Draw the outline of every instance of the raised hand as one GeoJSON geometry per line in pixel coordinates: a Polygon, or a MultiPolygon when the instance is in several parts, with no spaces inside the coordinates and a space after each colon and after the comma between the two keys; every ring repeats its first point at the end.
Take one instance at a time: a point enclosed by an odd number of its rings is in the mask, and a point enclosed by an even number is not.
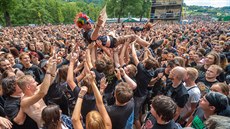
{"type": "Polygon", "coordinates": [[[123,68],[118,69],[120,70],[121,77],[122,76],[124,76],[126,74],[123,68]]]}
{"type": "Polygon", "coordinates": [[[106,82],[106,78],[104,77],[103,77],[100,82],[100,91],[103,92],[106,88],[108,84],[108,82],[106,82]]]}
{"type": "Polygon", "coordinates": [[[91,83],[93,83],[95,80],[96,75],[95,74],[93,71],[90,71],[89,74],[88,72],[86,76],[88,77],[88,81],[91,83]]]}
{"type": "Polygon", "coordinates": [[[75,52],[71,53],[70,58],[70,62],[76,62],[77,58],[78,60],[79,54],[80,53],[73,53],[75,52]]]}
{"type": "Polygon", "coordinates": [[[121,74],[119,69],[115,68],[115,72],[114,70],[115,74],[115,76],[116,76],[118,80],[119,80],[123,79],[121,78],[121,74]]]}
{"type": "Polygon", "coordinates": [[[11,121],[3,117],[0,117],[0,126],[2,126],[6,128],[7,129],[11,129],[12,127],[12,123],[10,122],[11,121]]]}
{"type": "Polygon", "coordinates": [[[101,40],[96,40],[96,45],[101,48],[102,47],[102,43],[101,40]]]}
{"type": "Polygon", "coordinates": [[[86,86],[82,86],[80,91],[78,95],[79,98],[83,98],[86,93],[87,93],[88,89],[86,86]]]}
{"type": "Polygon", "coordinates": [[[102,26],[103,22],[104,22],[103,19],[102,15],[100,14],[98,18],[97,23],[98,26],[102,26]]]}

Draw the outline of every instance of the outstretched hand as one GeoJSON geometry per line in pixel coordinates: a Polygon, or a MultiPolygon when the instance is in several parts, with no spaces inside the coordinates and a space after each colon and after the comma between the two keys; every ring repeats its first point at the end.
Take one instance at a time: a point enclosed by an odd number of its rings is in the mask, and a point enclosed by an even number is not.
{"type": "Polygon", "coordinates": [[[95,79],[96,76],[94,72],[92,71],[88,72],[86,75],[88,78],[90,83],[93,83],[95,79]]]}
{"type": "Polygon", "coordinates": [[[102,26],[102,25],[104,21],[103,22],[103,17],[101,13],[98,18],[97,24],[98,26],[102,26]]]}
{"type": "Polygon", "coordinates": [[[70,62],[74,62],[78,59],[79,55],[79,53],[71,53],[70,58],[70,62]]]}
{"type": "Polygon", "coordinates": [[[102,46],[102,41],[100,40],[96,40],[96,43],[97,47],[101,48],[102,46]]]}
{"type": "Polygon", "coordinates": [[[115,75],[119,81],[120,80],[122,79],[121,76],[120,70],[117,68],[115,68],[115,72],[114,70],[115,74],[115,75]]]}
{"type": "Polygon", "coordinates": [[[2,126],[8,129],[11,129],[13,124],[12,125],[11,121],[3,117],[0,117],[0,126],[2,126]]]}
{"type": "Polygon", "coordinates": [[[126,74],[123,68],[120,68],[120,72],[121,76],[124,76],[126,74]]]}
{"type": "Polygon", "coordinates": [[[88,89],[86,86],[82,86],[80,92],[79,91],[79,96],[83,97],[86,93],[87,93],[88,89]]]}
{"type": "Polygon", "coordinates": [[[106,88],[108,84],[108,82],[106,82],[106,78],[104,77],[103,77],[100,82],[100,91],[104,91],[106,88]]]}

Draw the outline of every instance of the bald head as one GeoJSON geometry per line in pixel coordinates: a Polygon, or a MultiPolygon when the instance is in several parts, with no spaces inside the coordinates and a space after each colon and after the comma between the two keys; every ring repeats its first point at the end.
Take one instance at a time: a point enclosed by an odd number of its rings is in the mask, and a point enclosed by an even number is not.
{"type": "Polygon", "coordinates": [[[184,78],[186,74],[186,69],[182,67],[178,66],[174,68],[173,67],[172,71],[174,75],[178,80],[182,81],[184,78]]]}

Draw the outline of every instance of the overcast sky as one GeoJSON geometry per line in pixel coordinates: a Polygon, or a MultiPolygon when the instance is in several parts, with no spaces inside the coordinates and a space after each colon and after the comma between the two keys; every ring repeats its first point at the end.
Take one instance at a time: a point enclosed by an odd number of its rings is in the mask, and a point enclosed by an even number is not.
{"type": "Polygon", "coordinates": [[[193,5],[204,6],[208,6],[219,7],[230,6],[230,0],[184,0],[184,3],[186,3],[186,5],[193,5]]]}

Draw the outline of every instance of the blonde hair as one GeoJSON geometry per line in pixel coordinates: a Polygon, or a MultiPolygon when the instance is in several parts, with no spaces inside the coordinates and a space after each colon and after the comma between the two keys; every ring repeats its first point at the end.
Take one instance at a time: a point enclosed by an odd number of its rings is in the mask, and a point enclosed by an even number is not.
{"type": "Polygon", "coordinates": [[[88,113],[86,117],[86,129],[106,129],[106,127],[102,117],[98,111],[92,111],[88,113]]]}
{"type": "Polygon", "coordinates": [[[17,81],[17,85],[22,89],[23,92],[25,88],[28,84],[29,83],[31,83],[27,81],[30,80],[33,78],[31,75],[25,75],[20,77],[19,77],[17,81]]]}
{"type": "Polygon", "coordinates": [[[216,69],[217,73],[215,74],[219,75],[222,71],[223,73],[223,69],[218,65],[212,65],[208,68],[210,68],[214,69],[212,68],[216,69]]]}
{"type": "Polygon", "coordinates": [[[188,76],[189,74],[189,79],[193,81],[195,81],[198,77],[198,70],[194,68],[191,67],[187,67],[186,69],[188,76]]]}

